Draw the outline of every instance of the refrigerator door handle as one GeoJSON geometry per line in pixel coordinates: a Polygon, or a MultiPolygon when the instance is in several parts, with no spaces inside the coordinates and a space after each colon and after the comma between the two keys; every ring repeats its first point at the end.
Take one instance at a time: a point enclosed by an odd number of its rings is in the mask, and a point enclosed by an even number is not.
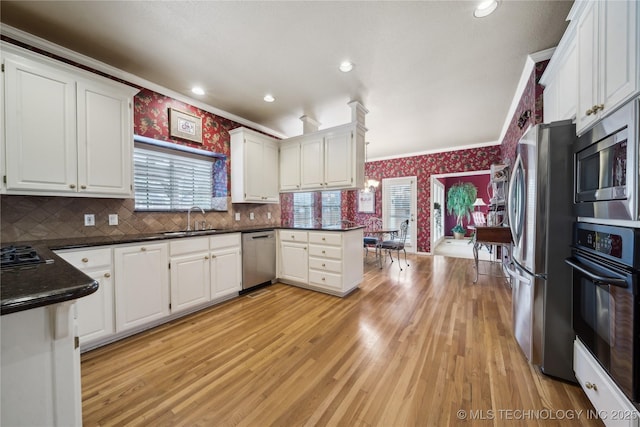
{"type": "MultiPolygon", "coordinates": [[[[515,198],[516,186],[523,184],[520,182],[516,182],[520,174],[524,177],[523,163],[520,155],[518,155],[515,162],[509,185],[507,207],[508,220],[514,243],[517,245],[520,243],[520,239],[522,232],[524,216],[524,208],[523,204],[525,195],[520,194],[519,201],[521,205],[519,207],[515,198]]],[[[522,194],[522,188],[517,190],[522,194]]]]}
{"type": "Polygon", "coordinates": [[[529,285],[531,285],[531,281],[529,278],[519,274],[518,273],[515,269],[509,268],[509,266],[513,266],[515,264],[511,263],[506,266],[505,269],[508,275],[510,276],[514,279],[518,280],[524,284],[529,285]]]}
{"type": "Polygon", "coordinates": [[[624,288],[628,288],[627,281],[624,279],[616,278],[612,277],[602,276],[590,270],[579,262],[571,258],[566,258],[564,262],[576,270],[584,274],[591,280],[595,283],[606,285],[611,285],[624,288]]]}

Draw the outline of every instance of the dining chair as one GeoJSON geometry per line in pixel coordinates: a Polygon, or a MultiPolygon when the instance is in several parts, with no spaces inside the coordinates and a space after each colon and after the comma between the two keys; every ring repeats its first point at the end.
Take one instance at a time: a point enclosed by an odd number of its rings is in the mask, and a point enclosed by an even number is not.
{"type": "Polygon", "coordinates": [[[379,250],[384,250],[388,254],[391,259],[392,264],[394,262],[393,258],[390,252],[395,250],[397,252],[398,264],[402,272],[402,268],[400,264],[399,257],[400,250],[403,250],[405,258],[405,263],[409,266],[408,262],[407,262],[405,245],[408,232],[409,219],[402,221],[399,232],[396,238],[389,240],[384,241],[378,245],[379,250]]]}
{"type": "Polygon", "coordinates": [[[379,239],[377,234],[373,234],[371,233],[382,229],[382,219],[375,217],[370,217],[364,221],[364,227],[365,227],[363,240],[365,252],[365,256],[368,255],[368,249],[371,247],[375,248],[377,252],[377,248],[379,239]]]}

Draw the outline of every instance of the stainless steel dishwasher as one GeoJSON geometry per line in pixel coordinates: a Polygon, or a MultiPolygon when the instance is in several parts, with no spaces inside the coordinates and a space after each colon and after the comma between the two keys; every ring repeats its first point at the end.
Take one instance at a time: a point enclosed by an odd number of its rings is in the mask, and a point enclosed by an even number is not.
{"type": "Polygon", "coordinates": [[[254,232],[247,232],[242,234],[242,289],[244,292],[258,286],[272,283],[276,276],[276,244],[275,233],[272,229],[268,231],[254,232]]]}

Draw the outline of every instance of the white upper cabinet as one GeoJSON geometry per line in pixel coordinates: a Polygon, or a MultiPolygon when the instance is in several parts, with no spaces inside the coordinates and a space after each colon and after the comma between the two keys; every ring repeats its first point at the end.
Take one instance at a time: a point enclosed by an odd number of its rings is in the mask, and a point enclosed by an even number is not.
{"type": "Polygon", "coordinates": [[[336,189],[354,189],[362,186],[364,178],[364,137],[365,129],[361,126],[353,123],[292,138],[283,142],[280,148],[280,164],[281,172],[280,191],[306,191],[336,189]]]}
{"type": "Polygon", "coordinates": [[[104,197],[132,197],[132,172],[131,165],[133,128],[132,97],[138,90],[122,84],[3,43],[5,131],[6,154],[5,159],[6,186],[3,190],[10,194],[54,195],[104,197]]]}
{"type": "Polygon", "coordinates": [[[279,203],[278,183],[279,171],[278,145],[275,139],[246,128],[237,128],[229,132],[231,139],[231,189],[232,203],[279,203]]]}
{"type": "Polygon", "coordinates": [[[614,1],[584,2],[584,10],[579,14],[577,26],[577,58],[578,98],[576,120],[577,132],[580,134],[596,121],[636,95],[640,86],[638,68],[638,2],[634,0],[614,1]]]}
{"type": "Polygon", "coordinates": [[[299,142],[292,141],[290,142],[282,143],[279,150],[280,158],[280,191],[295,191],[300,189],[301,183],[301,146],[299,142]]]}
{"type": "Polygon", "coordinates": [[[576,117],[577,91],[577,57],[576,48],[575,31],[567,31],[556,49],[546,70],[539,82],[545,87],[543,94],[544,116],[544,123],[549,123],[554,121],[572,119],[576,117]]]}

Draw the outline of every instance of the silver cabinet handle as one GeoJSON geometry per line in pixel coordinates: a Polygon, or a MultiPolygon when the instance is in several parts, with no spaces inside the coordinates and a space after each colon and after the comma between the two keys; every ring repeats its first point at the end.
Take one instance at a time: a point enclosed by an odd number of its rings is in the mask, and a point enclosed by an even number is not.
{"type": "Polygon", "coordinates": [[[586,388],[592,390],[596,391],[598,390],[596,384],[590,382],[586,382],[585,385],[586,388]]]}
{"type": "Polygon", "coordinates": [[[140,250],[143,251],[143,252],[147,250],[146,247],[141,247],[140,250]]]}
{"type": "Polygon", "coordinates": [[[71,184],[68,186],[72,189],[75,189],[76,187],[76,185],[75,184],[71,184]]]}
{"type": "Polygon", "coordinates": [[[87,263],[89,261],[88,258],[85,257],[84,259],[83,257],[81,261],[84,263],[87,263]]]}
{"type": "Polygon", "coordinates": [[[109,273],[105,273],[104,276],[106,278],[110,278],[111,276],[111,274],[109,273]]]}

